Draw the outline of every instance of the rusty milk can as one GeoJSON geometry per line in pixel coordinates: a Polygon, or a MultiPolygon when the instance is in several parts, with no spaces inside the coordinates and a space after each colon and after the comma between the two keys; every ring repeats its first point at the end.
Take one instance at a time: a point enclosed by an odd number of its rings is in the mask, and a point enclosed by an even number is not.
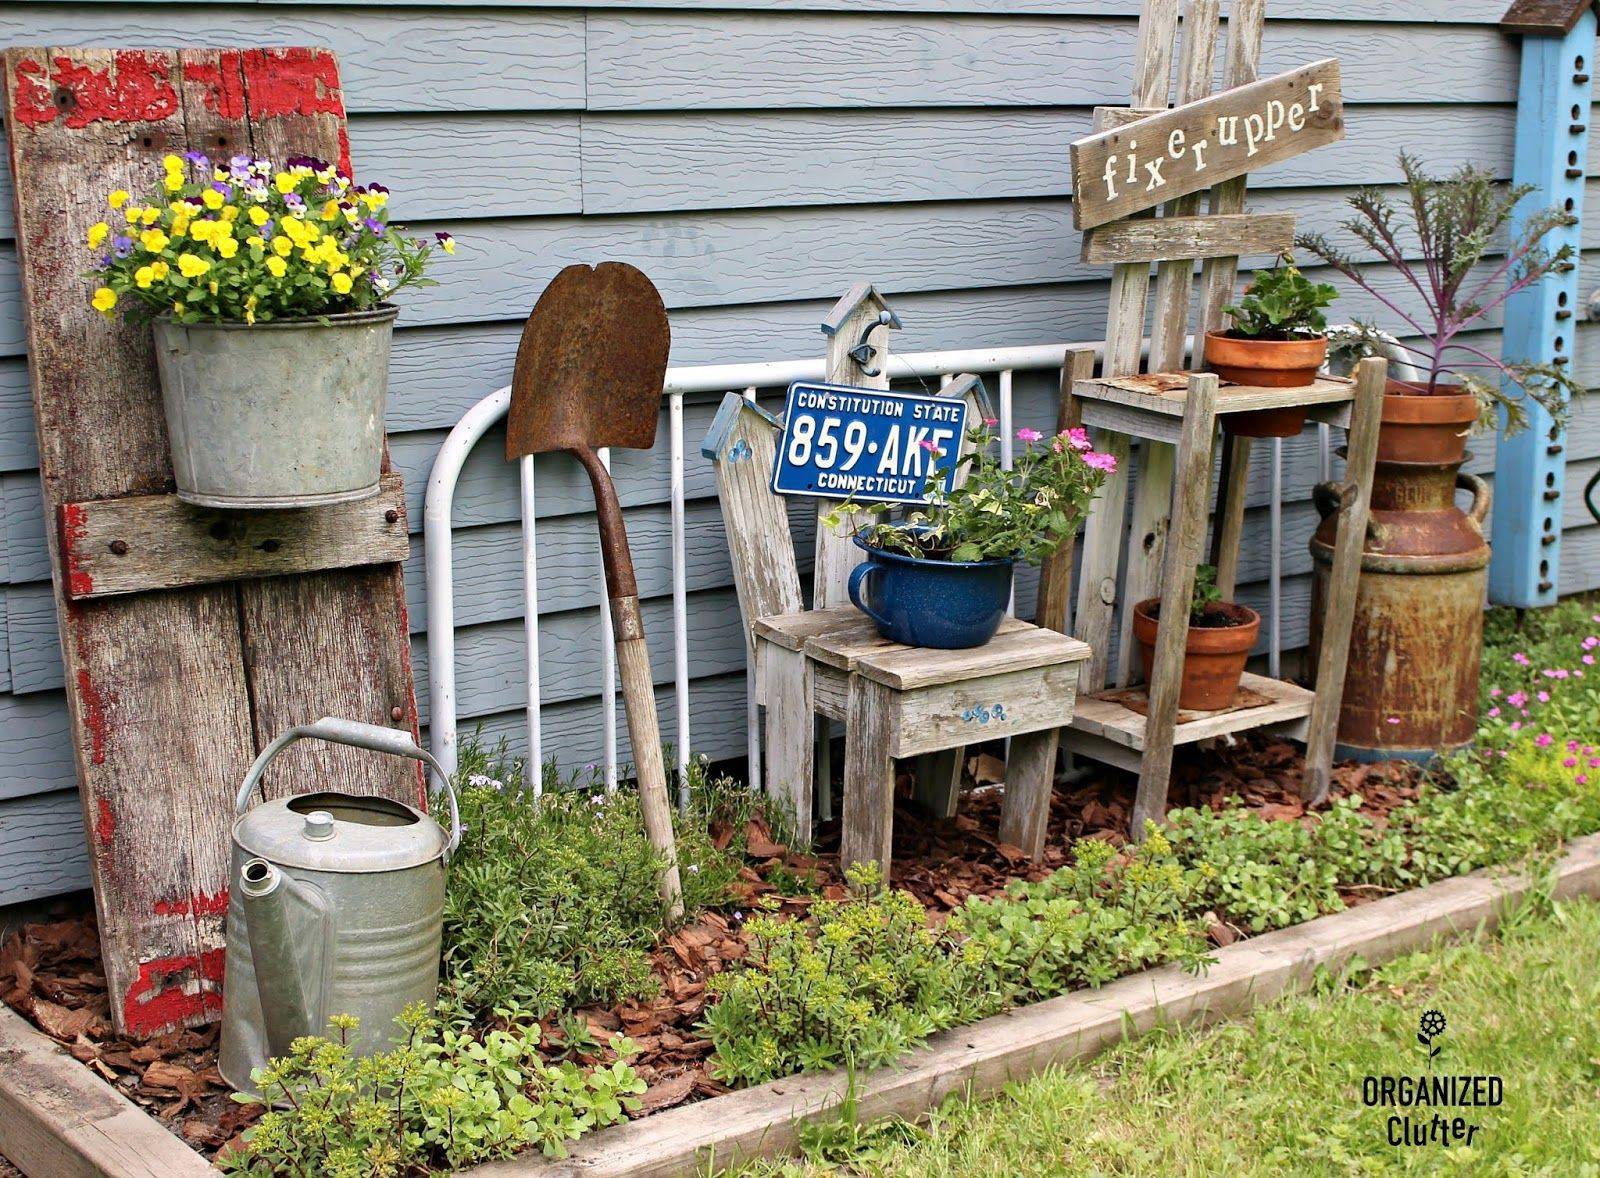
{"type": "MultiPolygon", "coordinates": [[[[1483,479],[1459,471],[1459,463],[1418,463],[1380,460],[1375,468],[1369,524],[1355,604],[1344,692],[1337,733],[1337,757],[1369,761],[1391,759],[1430,760],[1437,752],[1469,745],[1476,729],[1484,599],[1490,550],[1481,528],[1492,497],[1483,479]],[[1466,512],[1455,505],[1456,490],[1470,491],[1473,501],[1466,512]]],[[[1315,659],[1333,553],[1337,493],[1333,483],[1316,486],[1313,497],[1323,521],[1309,544],[1313,556],[1312,655],[1315,659]]]]}

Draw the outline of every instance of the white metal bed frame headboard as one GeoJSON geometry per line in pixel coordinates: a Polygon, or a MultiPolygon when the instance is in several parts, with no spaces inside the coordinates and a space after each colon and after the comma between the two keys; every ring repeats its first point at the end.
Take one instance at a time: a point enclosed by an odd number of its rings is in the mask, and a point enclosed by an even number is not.
{"type": "MultiPolygon", "coordinates": [[[[489,394],[468,410],[444,441],[433,464],[425,495],[424,528],[431,750],[447,772],[454,774],[458,763],[458,744],[451,519],[457,482],[468,456],[485,434],[507,414],[510,395],[509,385],[489,394]]],[[[820,354],[809,359],[668,368],[664,389],[669,411],[672,615],[677,764],[682,802],[690,753],[690,670],[686,599],[683,405],[685,395],[740,390],[752,400],[760,389],[785,388],[794,381],[823,379],[825,362],[820,354]]],[[[1067,349],[1103,346],[1097,341],[891,354],[888,367],[891,378],[939,378],[943,384],[956,373],[998,374],[998,409],[1005,459],[1010,455],[1014,372],[1060,369],[1067,349]]],[[[543,759],[540,718],[537,562],[533,457],[519,461],[527,692],[525,705],[529,754],[524,777],[537,797],[541,787],[543,759]]],[[[617,783],[616,667],[609,615],[603,583],[596,601],[602,626],[601,692],[605,783],[609,790],[617,783]]],[[[1274,439],[1270,512],[1272,540],[1270,654],[1271,674],[1278,675],[1280,657],[1281,439],[1274,439]]],[[[752,683],[747,685],[748,780],[751,788],[760,789],[760,742],[759,719],[752,683]]],[[[1328,426],[1319,426],[1321,476],[1327,479],[1330,465],[1328,426]]]]}

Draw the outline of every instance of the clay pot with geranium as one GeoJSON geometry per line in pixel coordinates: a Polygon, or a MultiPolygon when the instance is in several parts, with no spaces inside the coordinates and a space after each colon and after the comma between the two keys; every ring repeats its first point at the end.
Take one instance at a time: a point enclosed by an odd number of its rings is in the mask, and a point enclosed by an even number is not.
{"type": "MultiPolygon", "coordinates": [[[[1198,711],[1213,711],[1233,707],[1250,652],[1259,636],[1261,617],[1256,611],[1240,604],[1221,600],[1214,567],[1205,564],[1196,570],[1179,696],[1179,708],[1198,711]]],[[[1161,606],[1160,598],[1152,598],[1135,604],[1132,627],[1134,638],[1139,646],[1146,679],[1151,679],[1161,606]]]]}
{"type": "Polygon", "coordinates": [[[178,497],[199,506],[241,509],[308,507],[363,498],[378,493],[384,450],[384,417],[395,294],[405,287],[433,284],[423,275],[434,249],[455,250],[449,233],[416,239],[388,222],[388,190],[381,185],[357,186],[340,167],[307,157],[290,157],[282,168],[245,155],[215,164],[200,152],[165,156],[163,181],[141,202],[122,189],[108,195],[109,217],[91,228],[87,244],[94,253],[92,306],[110,318],[122,311],[129,323],[151,325],[178,497]]]}
{"type": "Polygon", "coordinates": [[[856,531],[854,542],[867,557],[852,573],[848,589],[853,603],[872,618],[883,637],[912,646],[955,649],[984,645],[996,633],[1010,601],[1015,563],[1039,564],[1075,536],[1091,500],[1117,462],[1113,455],[1096,452],[1083,428],[1048,436],[1028,427],[1015,431],[1021,446],[1006,470],[991,419],[969,432],[967,452],[955,460],[956,479],[946,491],[947,455],[930,449],[925,502],[908,505],[864,505],[846,500],[827,516],[824,525],[837,529],[850,514],[868,512],[876,518],[856,531]]]}
{"type": "Polygon", "coordinates": [[[1356,214],[1340,226],[1402,277],[1407,301],[1379,289],[1363,258],[1336,247],[1320,234],[1301,234],[1296,246],[1319,257],[1389,310],[1395,334],[1412,337],[1399,343],[1371,326],[1351,337],[1350,354],[1399,354],[1424,373],[1419,381],[1390,380],[1386,388],[1379,436],[1378,461],[1453,466],[1465,460],[1467,439],[1475,429],[1493,429],[1502,419],[1508,436],[1528,425],[1527,400],[1544,408],[1558,427],[1566,421],[1568,400],[1581,389],[1561,365],[1502,359],[1459,337],[1480,326],[1513,295],[1541,281],[1548,274],[1571,264],[1576,250],[1570,242],[1550,250],[1549,235],[1577,224],[1577,216],[1554,206],[1514,218],[1519,204],[1534,190],[1532,185],[1502,186],[1488,170],[1465,165],[1443,178],[1430,177],[1418,159],[1404,152],[1398,157],[1405,179],[1405,199],[1396,204],[1382,188],[1362,188],[1347,201],[1356,214]],[[1416,295],[1421,309],[1411,308],[1409,294],[1416,295]]]}
{"type": "MultiPolygon", "coordinates": [[[[1234,384],[1261,387],[1298,387],[1312,384],[1328,350],[1324,310],[1338,295],[1333,285],[1308,281],[1287,254],[1272,269],[1257,270],[1239,303],[1223,308],[1233,321],[1232,328],[1205,334],[1205,367],[1234,384]]],[[[1292,437],[1299,433],[1306,419],[1305,407],[1287,407],[1228,415],[1223,420],[1226,431],[1245,437],[1292,437]]]]}

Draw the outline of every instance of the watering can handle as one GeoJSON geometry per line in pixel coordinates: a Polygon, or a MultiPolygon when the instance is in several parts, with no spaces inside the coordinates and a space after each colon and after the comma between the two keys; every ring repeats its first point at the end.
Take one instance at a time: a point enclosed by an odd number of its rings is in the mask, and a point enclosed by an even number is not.
{"type": "Polygon", "coordinates": [[[296,726],[279,735],[256,757],[239,789],[236,800],[236,815],[243,815],[249,807],[251,797],[270,762],[289,745],[300,739],[312,738],[420,761],[430,766],[444,784],[449,800],[451,815],[451,832],[445,852],[446,860],[452,855],[459,844],[462,832],[457,798],[448,774],[432,754],[415,743],[408,732],[354,720],[331,717],[324,717],[311,724],[296,726]]]}

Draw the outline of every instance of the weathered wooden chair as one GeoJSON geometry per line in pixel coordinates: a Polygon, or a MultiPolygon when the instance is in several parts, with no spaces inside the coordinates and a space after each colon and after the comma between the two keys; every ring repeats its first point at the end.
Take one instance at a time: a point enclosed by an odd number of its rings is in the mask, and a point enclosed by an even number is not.
{"type": "MultiPolygon", "coordinates": [[[[912,648],[881,638],[869,618],[843,600],[835,582],[852,568],[847,539],[818,526],[817,597],[823,607],[805,610],[785,501],[769,488],[782,423],[750,401],[732,392],[726,396],[702,446],[714,463],[740,606],[747,631],[757,702],[767,707],[766,776],[768,790],[791,804],[802,836],[811,829],[816,716],[844,721],[845,737],[842,861],[877,860],[887,877],[891,853],[895,762],[918,757],[919,797],[942,817],[953,813],[963,747],[973,741],[1011,737],[1000,837],[1036,858],[1043,850],[1057,746],[1057,730],[1071,720],[1081,663],[1090,653],[1084,642],[1009,617],[990,644],[966,651],[912,648]]],[[[834,382],[887,388],[884,335],[896,321],[871,286],[862,286],[843,298],[822,328],[833,340],[828,376],[834,382]],[[858,343],[850,360],[842,349],[859,338],[858,343]]],[[[977,381],[958,377],[949,390],[958,395],[977,381]]]]}

